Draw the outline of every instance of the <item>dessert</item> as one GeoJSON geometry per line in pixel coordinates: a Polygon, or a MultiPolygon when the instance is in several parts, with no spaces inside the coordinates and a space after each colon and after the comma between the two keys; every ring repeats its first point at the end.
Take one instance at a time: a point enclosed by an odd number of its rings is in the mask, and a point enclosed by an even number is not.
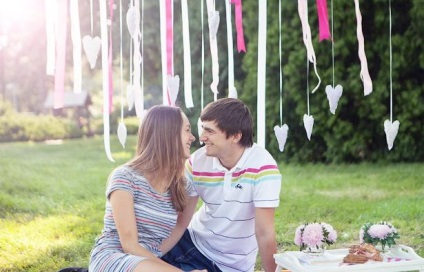
{"type": "Polygon", "coordinates": [[[357,245],[353,245],[349,248],[349,252],[345,258],[344,256],[343,262],[345,263],[358,264],[367,262],[368,260],[377,261],[381,261],[383,260],[381,256],[380,255],[380,251],[377,249],[371,244],[365,243],[364,243],[357,245]]]}

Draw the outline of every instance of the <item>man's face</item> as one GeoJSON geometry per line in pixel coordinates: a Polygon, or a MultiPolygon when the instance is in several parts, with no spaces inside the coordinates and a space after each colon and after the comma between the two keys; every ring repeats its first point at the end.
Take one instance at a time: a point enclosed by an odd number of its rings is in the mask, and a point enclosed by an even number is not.
{"type": "Polygon", "coordinates": [[[202,124],[203,131],[200,136],[200,140],[205,143],[206,151],[206,155],[221,158],[226,155],[225,154],[231,147],[232,141],[232,137],[227,138],[226,133],[220,130],[217,125],[215,121],[203,121],[202,124]]]}

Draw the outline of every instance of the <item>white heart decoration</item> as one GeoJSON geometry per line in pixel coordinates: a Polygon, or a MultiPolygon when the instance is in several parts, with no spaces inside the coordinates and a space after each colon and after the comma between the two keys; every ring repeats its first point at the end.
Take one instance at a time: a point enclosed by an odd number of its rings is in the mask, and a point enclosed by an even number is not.
{"type": "Polygon", "coordinates": [[[135,87],[133,85],[129,84],[126,89],[126,95],[128,107],[128,110],[131,110],[134,105],[135,97],[134,89],[135,87]]]}
{"type": "Polygon", "coordinates": [[[127,136],[127,129],[124,123],[121,121],[118,126],[117,131],[117,133],[119,141],[124,148],[125,148],[125,144],[127,136]]]}
{"type": "Polygon", "coordinates": [[[327,98],[329,102],[330,110],[332,114],[335,114],[336,108],[337,110],[338,102],[339,100],[342,95],[343,91],[343,87],[341,85],[337,85],[334,89],[331,85],[327,85],[325,89],[326,95],[327,93],[327,98]]]}
{"type": "Polygon", "coordinates": [[[237,98],[237,90],[234,86],[229,88],[229,93],[228,97],[231,98],[237,98]]]}
{"type": "Polygon", "coordinates": [[[101,46],[101,41],[100,37],[96,36],[94,38],[89,35],[87,35],[82,38],[83,47],[90,65],[90,69],[94,69],[96,62],[101,46]]]}
{"type": "Polygon", "coordinates": [[[216,37],[220,21],[220,18],[219,11],[210,11],[208,15],[208,19],[209,31],[210,35],[214,40],[216,37]]]}
{"type": "Polygon", "coordinates": [[[304,125],[307,135],[308,139],[310,140],[313,127],[314,121],[314,119],[312,115],[310,115],[304,114],[303,119],[304,125]]]}
{"type": "Polygon", "coordinates": [[[167,77],[167,82],[168,88],[170,95],[172,105],[175,105],[175,103],[179,90],[180,81],[180,77],[177,75],[173,76],[169,75],[167,77]]]}
{"type": "Polygon", "coordinates": [[[138,28],[138,27],[140,24],[140,15],[139,11],[134,7],[136,6],[131,6],[127,12],[126,17],[126,21],[128,30],[130,34],[133,39],[137,38],[138,28]]]}
{"type": "Polygon", "coordinates": [[[401,123],[397,120],[393,122],[389,121],[390,120],[385,120],[384,125],[384,129],[386,136],[387,143],[388,145],[388,149],[391,150],[393,146],[394,141],[397,135],[400,124],[401,123]]]}
{"type": "Polygon", "coordinates": [[[284,147],[287,139],[288,133],[289,128],[288,127],[285,123],[282,127],[276,126],[275,125],[274,130],[279,146],[280,153],[284,151],[284,147]]]}
{"type": "Polygon", "coordinates": [[[204,143],[201,140],[201,136],[203,132],[202,122],[200,118],[199,117],[197,122],[198,134],[198,138],[201,145],[204,143]]]}

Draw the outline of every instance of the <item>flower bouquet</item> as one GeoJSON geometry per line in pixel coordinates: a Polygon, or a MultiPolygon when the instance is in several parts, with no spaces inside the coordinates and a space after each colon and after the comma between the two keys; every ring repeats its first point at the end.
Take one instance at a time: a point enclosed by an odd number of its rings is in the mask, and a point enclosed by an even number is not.
{"type": "Polygon", "coordinates": [[[384,253],[386,244],[390,248],[391,246],[396,244],[395,239],[401,238],[400,237],[396,229],[390,223],[383,221],[376,224],[371,223],[367,223],[362,226],[360,230],[360,243],[368,243],[374,246],[381,242],[382,250],[384,253]]]}
{"type": "Polygon", "coordinates": [[[304,250],[304,252],[314,252],[322,254],[325,250],[325,244],[329,245],[334,244],[337,238],[337,233],[332,226],[326,223],[306,223],[301,225],[296,229],[295,234],[294,243],[299,246],[301,251],[304,250]]]}

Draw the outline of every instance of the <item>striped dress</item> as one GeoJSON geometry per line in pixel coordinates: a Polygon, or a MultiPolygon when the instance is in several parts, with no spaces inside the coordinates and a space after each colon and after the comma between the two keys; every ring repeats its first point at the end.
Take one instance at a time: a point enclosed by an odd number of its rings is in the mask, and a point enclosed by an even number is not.
{"type": "MultiPolygon", "coordinates": [[[[109,178],[106,193],[106,204],[104,220],[104,226],[101,235],[96,239],[94,247],[91,252],[89,270],[90,272],[105,271],[115,272],[122,271],[133,271],[138,264],[146,258],[124,253],[119,238],[115,223],[113,217],[112,208],[109,201],[110,194],[115,190],[125,190],[133,195],[136,220],[137,224],[139,244],[150,251],[156,256],[161,257],[162,253],[160,252],[159,247],[163,240],[167,238],[176,224],[178,214],[172,205],[170,193],[160,193],[156,192],[147,180],[127,166],[120,166],[113,171],[109,178]]],[[[191,182],[187,182],[187,194],[192,196],[195,192],[191,182]]]]}
{"type": "Polygon", "coordinates": [[[215,263],[224,272],[253,272],[258,249],[255,233],[255,208],[271,208],[278,207],[281,185],[281,175],[274,158],[263,148],[255,144],[250,148],[246,148],[236,166],[229,170],[222,166],[218,159],[206,155],[204,148],[197,150],[186,164],[186,172],[188,179],[193,181],[197,191],[204,203],[194,215],[189,227],[189,231],[193,242],[202,254],[215,263]]]}

